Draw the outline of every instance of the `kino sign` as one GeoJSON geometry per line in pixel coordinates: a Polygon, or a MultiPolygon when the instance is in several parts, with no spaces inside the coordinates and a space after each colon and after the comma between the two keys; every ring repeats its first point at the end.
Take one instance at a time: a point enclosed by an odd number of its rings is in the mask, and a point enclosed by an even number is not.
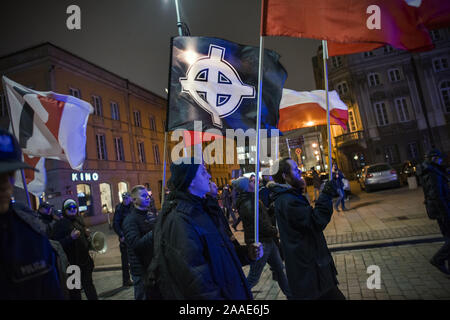
{"type": "Polygon", "coordinates": [[[78,181],[98,181],[99,177],[98,173],[94,173],[96,172],[92,173],[72,173],[72,180],[73,182],[78,181]]]}

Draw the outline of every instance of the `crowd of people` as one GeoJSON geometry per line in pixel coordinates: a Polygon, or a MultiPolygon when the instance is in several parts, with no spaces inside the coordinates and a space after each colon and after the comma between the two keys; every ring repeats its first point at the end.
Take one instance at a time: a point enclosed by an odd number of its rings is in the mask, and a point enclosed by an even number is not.
{"type": "MultiPolygon", "coordinates": [[[[122,202],[116,207],[113,226],[120,244],[123,286],[134,286],[135,300],[173,300],[178,299],[253,300],[252,288],[258,283],[264,267],[268,264],[284,295],[289,299],[311,299],[344,300],[344,296],[338,287],[337,271],[323,233],[333,214],[333,198],[338,198],[336,205],[345,210],[343,189],[340,180],[342,176],[337,167],[333,171],[333,179],[318,187],[314,183],[314,207],[305,196],[306,184],[296,163],[290,158],[279,158],[274,165],[277,169],[262,178],[259,191],[259,216],[257,240],[255,232],[255,176],[238,178],[224,188],[219,198],[217,189],[204,165],[192,158],[185,158],[170,165],[171,177],[168,182],[168,189],[160,213],[156,210],[153,199],[147,188],[141,185],[134,186],[129,193],[122,194],[122,202]],[[242,220],[245,244],[239,243],[232,232],[242,220]],[[248,276],[241,268],[250,264],[248,276]]],[[[11,201],[15,170],[30,169],[22,160],[18,141],[10,134],[1,130],[2,145],[0,149],[1,170],[0,177],[0,299],[81,299],[81,287],[89,300],[99,299],[91,276],[95,265],[90,255],[90,232],[79,213],[76,200],[65,199],[60,215],[52,212],[52,206],[42,202],[37,213],[26,207],[11,201]],[[79,266],[81,273],[81,286],[69,289],[66,270],[69,265],[79,266]]],[[[424,191],[433,189],[433,196],[425,195],[427,211],[437,219],[447,239],[444,246],[431,260],[442,272],[447,271],[445,264],[449,253],[448,231],[449,227],[448,178],[440,173],[438,165],[434,160],[424,171],[424,191]],[[442,180],[439,188],[434,190],[437,178],[442,180]],[[437,205],[436,197],[444,197],[437,205]]]]}

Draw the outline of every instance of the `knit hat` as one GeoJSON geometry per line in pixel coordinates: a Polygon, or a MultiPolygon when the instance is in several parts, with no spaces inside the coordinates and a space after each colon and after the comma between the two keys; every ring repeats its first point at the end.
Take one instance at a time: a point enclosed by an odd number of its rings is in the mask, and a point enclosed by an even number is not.
{"type": "Polygon", "coordinates": [[[247,192],[248,192],[249,187],[250,179],[245,177],[240,177],[232,182],[232,186],[238,193],[247,192]]]}
{"type": "Polygon", "coordinates": [[[171,177],[168,182],[168,185],[171,190],[172,191],[176,190],[181,191],[186,191],[188,187],[189,187],[197,172],[201,162],[193,157],[189,158],[183,158],[177,161],[177,163],[173,162],[170,167],[171,177]]]}
{"type": "Polygon", "coordinates": [[[63,211],[67,209],[69,207],[73,205],[77,207],[78,207],[77,203],[72,199],[68,198],[70,199],[66,199],[63,204],[63,211]]]}

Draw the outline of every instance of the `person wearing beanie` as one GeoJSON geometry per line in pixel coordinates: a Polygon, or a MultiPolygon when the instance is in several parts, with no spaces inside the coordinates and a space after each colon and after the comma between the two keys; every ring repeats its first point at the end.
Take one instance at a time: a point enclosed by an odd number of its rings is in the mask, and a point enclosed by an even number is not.
{"type": "Polygon", "coordinates": [[[38,212],[38,216],[40,220],[46,227],[46,233],[49,237],[50,236],[52,232],[52,228],[53,228],[56,222],[56,221],[53,217],[53,206],[51,205],[47,202],[43,202],[39,205],[38,212]]]}
{"type": "Polygon", "coordinates": [[[15,202],[11,200],[13,196],[16,171],[22,169],[37,171],[23,162],[21,148],[16,138],[7,131],[0,129],[0,267],[0,300],[64,300],[63,280],[64,276],[58,268],[59,258],[58,253],[52,245],[47,236],[45,228],[38,218],[35,212],[20,202],[15,202]]]}
{"type": "Polygon", "coordinates": [[[218,218],[219,214],[208,204],[206,195],[210,190],[210,176],[202,162],[192,158],[184,158],[178,163],[172,163],[170,168],[171,176],[169,183],[171,191],[164,204],[153,232],[154,240],[154,256],[149,269],[149,283],[160,292],[162,299],[176,300],[180,299],[197,300],[221,300],[225,299],[240,300],[249,300],[253,298],[242,268],[242,264],[249,264],[249,259],[255,260],[262,255],[262,249],[260,245],[253,244],[249,246],[235,247],[225,228],[223,219],[218,218]]]}
{"type": "MultiPolygon", "coordinates": [[[[63,202],[62,209],[63,218],[55,224],[51,238],[60,242],[68,258],[70,265],[76,265],[80,267],[81,275],[81,284],[88,300],[97,300],[98,298],[95,286],[93,285],[92,274],[94,267],[94,263],[89,253],[90,246],[89,237],[90,232],[85,226],[84,222],[78,211],[78,206],[75,200],[71,199],[67,199],[63,202]]],[[[82,300],[81,290],[77,289],[73,289],[69,291],[70,300],[82,300]]]]}

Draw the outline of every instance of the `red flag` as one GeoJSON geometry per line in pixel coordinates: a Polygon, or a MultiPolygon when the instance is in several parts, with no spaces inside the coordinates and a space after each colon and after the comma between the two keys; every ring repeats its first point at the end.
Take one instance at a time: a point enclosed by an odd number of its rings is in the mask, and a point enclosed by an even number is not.
{"type": "Polygon", "coordinates": [[[265,0],[263,4],[263,10],[261,28],[261,35],[266,36],[283,36],[322,39],[342,43],[350,43],[359,42],[370,43],[374,46],[382,46],[388,44],[399,49],[418,50],[432,46],[430,37],[426,29],[418,20],[418,8],[410,5],[403,0],[304,0],[300,1],[288,0],[265,0]]]}

